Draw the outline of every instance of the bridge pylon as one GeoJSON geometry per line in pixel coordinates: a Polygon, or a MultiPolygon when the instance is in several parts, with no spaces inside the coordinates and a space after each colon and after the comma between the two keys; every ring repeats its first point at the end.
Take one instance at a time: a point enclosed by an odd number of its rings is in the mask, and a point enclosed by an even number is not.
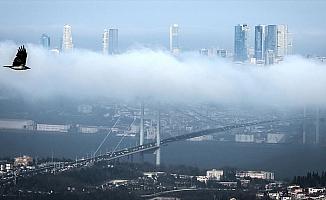
{"type": "Polygon", "coordinates": [[[160,162],[161,158],[159,157],[161,157],[160,152],[161,154],[160,149],[160,127],[161,129],[160,124],[160,109],[158,112],[157,127],[156,142],[156,146],[158,147],[156,151],[155,150],[156,158],[156,166],[160,166],[160,162]]]}
{"type": "MultiPolygon", "coordinates": [[[[145,103],[141,102],[140,111],[141,109],[140,118],[140,136],[139,145],[143,145],[144,143],[144,104],[145,103]]],[[[144,154],[142,151],[140,154],[140,159],[142,163],[144,160],[144,154]]]]}

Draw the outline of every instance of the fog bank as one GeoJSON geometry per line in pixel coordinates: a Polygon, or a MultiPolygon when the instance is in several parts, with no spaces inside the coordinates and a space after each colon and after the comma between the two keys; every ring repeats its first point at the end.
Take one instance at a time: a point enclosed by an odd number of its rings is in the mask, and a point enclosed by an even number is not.
{"type": "MultiPolygon", "coordinates": [[[[14,71],[7,68],[0,68],[0,87],[5,92],[11,91],[21,94],[24,98],[32,100],[37,99],[66,97],[70,98],[91,98],[104,97],[125,100],[131,100],[141,98],[164,102],[195,102],[202,103],[207,102],[220,103],[276,105],[294,105],[301,106],[305,104],[326,106],[326,66],[298,56],[289,57],[281,64],[269,66],[237,65],[224,59],[200,57],[195,53],[187,53],[177,58],[162,50],[155,50],[143,48],[133,49],[123,54],[112,56],[86,50],[76,49],[70,53],[63,53],[56,55],[30,43],[26,47],[28,54],[27,65],[33,69],[26,71],[14,71]]],[[[0,65],[7,65],[12,63],[18,46],[10,42],[1,42],[0,47],[0,65]]],[[[7,96],[4,92],[1,96],[7,96]]]]}

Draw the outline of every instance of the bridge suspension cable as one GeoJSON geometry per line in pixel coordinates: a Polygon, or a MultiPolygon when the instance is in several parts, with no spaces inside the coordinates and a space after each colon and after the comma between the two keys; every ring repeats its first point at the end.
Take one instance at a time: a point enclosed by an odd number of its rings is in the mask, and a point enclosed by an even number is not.
{"type": "Polygon", "coordinates": [[[93,156],[94,158],[96,155],[96,154],[102,146],[108,137],[112,132],[112,128],[114,128],[120,119],[120,115],[113,125],[107,134],[98,147],[94,153],[93,156]]]}

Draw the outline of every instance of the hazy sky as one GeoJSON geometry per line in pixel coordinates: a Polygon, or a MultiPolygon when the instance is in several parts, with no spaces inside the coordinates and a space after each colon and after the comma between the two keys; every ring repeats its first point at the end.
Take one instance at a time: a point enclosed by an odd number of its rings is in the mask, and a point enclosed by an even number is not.
{"type": "Polygon", "coordinates": [[[63,25],[67,23],[72,26],[74,46],[81,48],[89,48],[95,50],[101,50],[101,36],[104,28],[113,27],[119,28],[120,44],[121,49],[140,44],[152,47],[162,47],[167,48],[169,25],[175,23],[179,23],[182,49],[192,50],[205,47],[219,47],[233,50],[233,26],[239,23],[247,23],[251,26],[252,32],[251,38],[253,38],[254,25],[261,24],[288,24],[290,30],[294,35],[294,48],[297,53],[312,53],[322,55],[326,55],[326,26],[325,19],[326,1],[321,0],[271,1],[264,0],[238,1],[217,0],[203,1],[196,0],[164,1],[149,0],[137,1],[85,1],[69,0],[53,1],[45,0],[33,1],[1,0],[0,5],[0,40],[11,40],[21,43],[29,42],[38,43],[41,34],[46,33],[51,36],[53,47],[58,46],[62,33],[63,25]]]}

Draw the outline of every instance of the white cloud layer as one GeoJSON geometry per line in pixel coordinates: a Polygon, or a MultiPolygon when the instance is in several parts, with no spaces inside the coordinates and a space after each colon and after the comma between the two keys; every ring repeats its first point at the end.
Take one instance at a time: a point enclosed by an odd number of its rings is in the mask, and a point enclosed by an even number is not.
{"type": "MultiPolygon", "coordinates": [[[[149,98],[160,101],[189,102],[208,102],[221,103],[277,105],[296,105],[300,106],[304,104],[326,106],[326,66],[297,56],[289,57],[282,63],[277,65],[260,67],[247,65],[237,65],[221,59],[212,59],[201,57],[191,53],[183,55],[179,58],[175,58],[165,51],[146,49],[136,49],[120,55],[108,56],[85,50],[76,49],[71,53],[54,55],[36,45],[27,45],[28,57],[27,65],[33,69],[26,71],[14,71],[7,68],[0,68],[0,88],[7,92],[12,90],[21,94],[27,99],[68,97],[81,98],[107,97],[117,99],[129,100],[143,98],[149,98]]],[[[9,42],[1,42],[0,47],[0,66],[11,64],[16,53],[17,45],[9,42]]]]}

